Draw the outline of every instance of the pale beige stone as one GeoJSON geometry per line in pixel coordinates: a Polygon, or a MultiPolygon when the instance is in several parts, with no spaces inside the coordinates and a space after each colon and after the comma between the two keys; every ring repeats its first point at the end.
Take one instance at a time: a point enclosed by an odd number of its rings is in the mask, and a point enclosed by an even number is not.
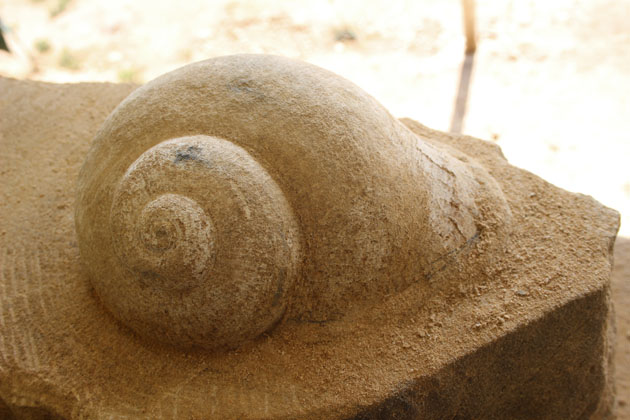
{"type": "Polygon", "coordinates": [[[274,56],[244,55],[218,58],[187,66],[161,77],[133,92],[109,117],[96,136],[79,178],[76,224],[81,254],[96,292],[113,315],[141,335],[179,345],[235,346],[270,329],[285,312],[294,319],[337,320],[358,304],[380,300],[430,276],[442,267],[444,257],[479,242],[480,246],[501,247],[510,226],[510,210],[498,185],[479,164],[441,150],[419,139],[375,101],[351,83],[318,67],[274,56]]]}
{"type": "Polygon", "coordinates": [[[0,399],[0,412],[18,418],[263,418],[605,418],[612,416],[610,294],[611,251],[619,215],[587,197],[565,192],[524,171],[510,166],[493,143],[432,131],[411,120],[398,121],[359,88],[333,74],[307,64],[271,56],[230,56],[194,64],[165,75],[138,89],[128,85],[56,85],[0,79],[2,117],[0,165],[3,188],[0,197],[0,399]]]}

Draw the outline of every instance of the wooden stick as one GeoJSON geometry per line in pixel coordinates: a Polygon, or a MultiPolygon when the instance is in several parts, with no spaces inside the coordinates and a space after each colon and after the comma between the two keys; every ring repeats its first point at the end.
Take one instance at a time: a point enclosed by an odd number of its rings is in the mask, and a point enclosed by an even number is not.
{"type": "Polygon", "coordinates": [[[466,53],[471,54],[475,52],[476,48],[475,16],[474,0],[462,0],[464,23],[465,32],[466,38],[466,53]]]}
{"type": "Polygon", "coordinates": [[[465,117],[467,105],[469,88],[472,72],[474,60],[474,53],[466,53],[464,59],[461,69],[460,77],[456,99],[450,127],[450,132],[461,134],[462,133],[464,117],[465,117]]]}

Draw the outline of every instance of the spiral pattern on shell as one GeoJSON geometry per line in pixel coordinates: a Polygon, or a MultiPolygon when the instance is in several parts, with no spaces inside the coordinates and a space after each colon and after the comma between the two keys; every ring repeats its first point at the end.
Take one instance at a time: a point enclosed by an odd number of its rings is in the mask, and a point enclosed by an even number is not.
{"type": "Polygon", "coordinates": [[[198,135],[165,140],[145,151],[131,164],[119,181],[114,192],[108,224],[111,230],[111,249],[118,263],[110,267],[112,272],[106,284],[95,278],[94,285],[110,311],[139,334],[181,345],[199,345],[209,347],[231,345],[259,335],[279,319],[285,308],[284,294],[290,287],[297,267],[299,246],[298,230],[291,210],[277,184],[247,152],[231,142],[211,136],[198,135]]]}
{"type": "MultiPolygon", "coordinates": [[[[325,321],[424,281],[455,263],[472,245],[480,243],[475,268],[507,237],[511,211],[496,181],[479,165],[415,136],[364,91],[337,75],[311,65],[274,56],[242,55],[212,59],[184,67],[158,78],[136,90],[115,109],[97,133],[80,174],[75,220],[81,257],[96,295],[113,316],[141,336],[181,346],[232,347],[255,338],[283,319],[325,321]]],[[[467,276],[478,275],[467,268],[467,276]]]]}

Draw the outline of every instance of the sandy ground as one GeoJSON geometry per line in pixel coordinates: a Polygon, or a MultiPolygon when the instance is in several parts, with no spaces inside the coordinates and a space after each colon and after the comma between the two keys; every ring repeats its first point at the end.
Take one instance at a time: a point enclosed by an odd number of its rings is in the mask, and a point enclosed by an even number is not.
{"type": "MultiPolygon", "coordinates": [[[[0,75],[60,82],[94,80],[142,82],[189,62],[236,52],[274,53],[300,58],[338,72],[370,92],[398,117],[409,116],[435,129],[448,130],[463,56],[461,6],[459,0],[357,1],[207,1],[191,0],[186,2],[109,0],[4,0],[0,5],[0,18],[9,29],[8,40],[15,53],[0,53],[0,75]]],[[[476,0],[479,40],[463,132],[499,143],[511,163],[526,169],[565,189],[588,194],[623,214],[621,233],[630,235],[630,172],[625,167],[630,154],[630,22],[630,2],[622,0],[556,0],[552,2],[476,0]]]]}
{"type": "MultiPolygon", "coordinates": [[[[348,78],[378,98],[395,116],[409,116],[435,129],[448,130],[453,110],[464,46],[459,0],[341,1],[213,1],[191,0],[184,2],[155,1],[37,0],[6,0],[0,3],[0,20],[9,31],[7,38],[13,54],[0,53],[0,75],[60,82],[95,81],[145,81],[184,64],[214,56],[241,52],[274,53],[298,58],[323,66],[348,78]]],[[[512,164],[525,168],[566,189],[590,195],[622,213],[621,235],[630,236],[630,172],[626,167],[630,152],[630,4],[629,0],[556,0],[552,2],[477,0],[478,49],[475,58],[464,133],[498,142],[512,164]]],[[[614,292],[618,322],[617,371],[621,419],[630,417],[630,239],[618,240],[614,292]]]]}
{"type": "MultiPolygon", "coordinates": [[[[463,56],[461,5],[458,0],[358,1],[267,1],[191,0],[184,2],[107,0],[4,0],[0,5],[0,18],[9,29],[8,40],[15,53],[11,55],[0,52],[0,75],[52,81],[144,81],[189,62],[236,52],[274,53],[300,58],[338,72],[370,92],[398,117],[409,116],[435,129],[448,130],[463,56]]],[[[511,162],[569,190],[588,194],[623,214],[621,234],[630,235],[630,172],[625,167],[630,154],[630,32],[630,2],[623,0],[556,0],[552,2],[476,0],[479,39],[463,132],[498,142],[511,162]]]]}

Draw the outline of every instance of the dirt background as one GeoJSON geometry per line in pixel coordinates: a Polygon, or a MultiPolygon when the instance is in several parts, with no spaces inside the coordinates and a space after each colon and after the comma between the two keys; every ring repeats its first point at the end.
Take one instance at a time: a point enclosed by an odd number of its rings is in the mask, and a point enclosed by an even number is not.
{"type": "MultiPolygon", "coordinates": [[[[105,81],[142,83],[187,63],[215,56],[241,52],[272,53],[303,59],[342,74],[376,97],[397,117],[408,116],[438,130],[449,130],[463,57],[464,42],[460,0],[290,1],[170,1],[4,0],[0,4],[0,17],[12,54],[0,52],[0,75],[58,82],[105,81]]],[[[621,235],[630,237],[630,173],[627,169],[630,144],[630,0],[556,0],[552,2],[476,0],[478,40],[463,133],[495,141],[511,163],[531,171],[562,188],[587,194],[622,213],[621,235]]],[[[617,312],[618,346],[616,351],[620,418],[630,418],[630,239],[619,239],[616,251],[616,271],[613,289],[617,312]]]]}
{"type": "MultiPolygon", "coordinates": [[[[187,63],[215,56],[240,52],[273,53],[307,60],[347,77],[377,98],[397,117],[407,116],[435,129],[448,130],[453,110],[464,46],[460,0],[373,0],[369,2],[354,0],[236,1],[226,0],[173,2],[169,1],[79,0],[2,0],[0,14],[13,55],[0,52],[0,75],[59,82],[96,81],[132,81],[141,83],[187,63]]],[[[562,188],[588,194],[623,214],[621,233],[630,237],[630,172],[626,169],[630,150],[630,0],[556,0],[552,2],[476,0],[478,45],[470,87],[468,110],[463,127],[464,133],[498,142],[510,162],[531,171],[562,188]]]]}

